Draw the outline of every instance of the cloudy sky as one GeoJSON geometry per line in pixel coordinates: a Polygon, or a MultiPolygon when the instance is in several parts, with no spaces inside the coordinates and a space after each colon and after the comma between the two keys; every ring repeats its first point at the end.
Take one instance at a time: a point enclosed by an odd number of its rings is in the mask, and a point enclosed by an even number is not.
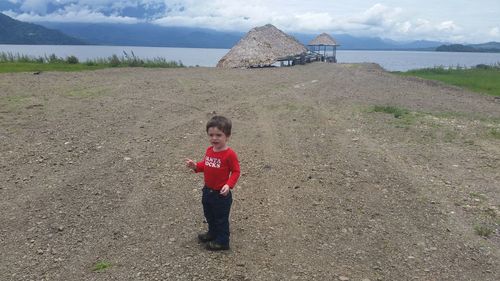
{"type": "Polygon", "coordinates": [[[462,43],[477,43],[491,41],[500,41],[500,0],[356,0],[305,0],[301,1],[291,0],[213,0],[206,1],[184,0],[29,0],[0,0],[0,12],[19,20],[31,22],[49,21],[56,22],[84,22],[101,23],[105,22],[131,24],[145,22],[166,26],[187,26],[246,32],[253,27],[270,23],[287,32],[315,33],[324,32],[335,34],[347,33],[356,36],[367,36],[387,38],[401,41],[426,39],[462,43]]]}

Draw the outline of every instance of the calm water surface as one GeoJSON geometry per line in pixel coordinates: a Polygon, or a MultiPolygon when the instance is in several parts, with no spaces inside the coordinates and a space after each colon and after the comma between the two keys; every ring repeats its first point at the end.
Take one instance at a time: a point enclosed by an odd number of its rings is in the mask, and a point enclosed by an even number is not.
{"type": "MultiPolygon", "coordinates": [[[[47,56],[51,54],[55,54],[60,57],[66,57],[72,55],[77,56],[81,62],[89,59],[104,58],[110,57],[114,54],[122,56],[124,51],[131,55],[132,51],[136,56],[144,59],[160,57],[170,60],[180,61],[187,66],[203,66],[212,67],[216,65],[219,59],[229,51],[228,49],[177,48],[163,47],[108,46],[73,46],[51,45],[0,45],[0,52],[7,52],[32,56],[47,56]]],[[[438,66],[474,66],[478,64],[493,64],[500,63],[500,53],[474,53],[440,52],[398,51],[389,51],[337,50],[337,58],[339,63],[349,63],[370,62],[377,63],[387,70],[392,71],[405,71],[410,69],[414,69],[438,66]]]]}

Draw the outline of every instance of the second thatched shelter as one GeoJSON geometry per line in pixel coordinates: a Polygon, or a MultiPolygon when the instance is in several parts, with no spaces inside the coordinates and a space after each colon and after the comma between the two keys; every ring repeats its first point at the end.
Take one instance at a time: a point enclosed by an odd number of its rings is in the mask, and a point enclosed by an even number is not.
{"type": "Polygon", "coordinates": [[[322,55],[324,59],[330,62],[336,62],[336,49],[339,45],[333,37],[326,33],[322,33],[308,43],[309,51],[322,55]]]}
{"type": "Polygon", "coordinates": [[[307,48],[299,42],[293,36],[288,35],[271,24],[265,26],[253,28],[218,62],[217,67],[228,68],[255,67],[268,66],[273,64],[281,59],[301,55],[307,53],[307,48]]]}

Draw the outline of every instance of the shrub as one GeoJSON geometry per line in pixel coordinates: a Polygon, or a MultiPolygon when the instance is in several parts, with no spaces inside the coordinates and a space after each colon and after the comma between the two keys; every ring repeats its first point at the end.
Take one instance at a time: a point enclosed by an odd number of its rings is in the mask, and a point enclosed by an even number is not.
{"type": "Polygon", "coordinates": [[[62,59],[57,57],[55,54],[51,54],[47,59],[46,57],[46,61],[50,63],[59,63],[63,61],[62,59]]]}
{"type": "Polygon", "coordinates": [[[109,65],[112,67],[116,67],[120,65],[121,63],[121,62],[117,55],[113,54],[112,57],[109,58],[109,65]]]}
{"type": "Polygon", "coordinates": [[[69,56],[66,58],[66,62],[69,64],[78,64],[79,62],[78,58],[77,57],[72,55],[73,56],[69,56]]]}

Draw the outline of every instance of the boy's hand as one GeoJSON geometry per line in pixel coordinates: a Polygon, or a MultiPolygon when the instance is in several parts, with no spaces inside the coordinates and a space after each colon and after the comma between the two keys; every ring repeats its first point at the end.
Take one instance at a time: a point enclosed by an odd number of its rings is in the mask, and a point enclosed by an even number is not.
{"type": "Polygon", "coordinates": [[[186,163],[186,166],[194,170],[196,170],[196,164],[193,160],[185,158],[187,159],[185,159],[186,163]]]}
{"type": "Polygon", "coordinates": [[[220,191],[220,194],[224,196],[227,196],[228,192],[229,194],[230,188],[227,184],[225,185],[224,185],[220,191]]]}

